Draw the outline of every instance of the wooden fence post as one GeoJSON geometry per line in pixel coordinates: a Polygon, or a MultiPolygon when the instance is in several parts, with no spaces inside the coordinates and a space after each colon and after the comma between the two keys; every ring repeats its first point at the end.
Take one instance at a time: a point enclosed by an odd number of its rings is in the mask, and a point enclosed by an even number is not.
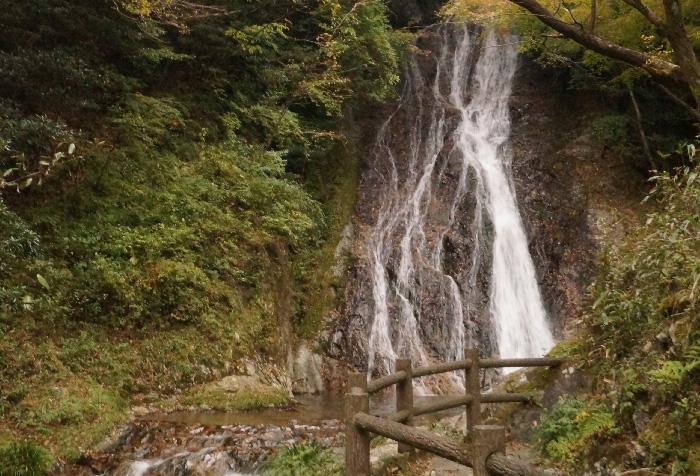
{"type": "Polygon", "coordinates": [[[465,358],[470,360],[470,366],[465,372],[465,388],[466,394],[471,396],[471,400],[466,404],[467,431],[466,438],[472,440],[474,426],[481,424],[481,387],[479,367],[479,353],[478,349],[465,349],[465,358]]]}
{"type": "Polygon", "coordinates": [[[367,390],[367,374],[359,372],[348,372],[346,392],[349,393],[353,387],[359,388],[365,391],[367,390]]]}
{"type": "Polygon", "coordinates": [[[483,425],[475,425],[471,430],[471,440],[469,443],[469,450],[472,455],[472,462],[473,476],[489,476],[486,460],[495,452],[505,452],[505,428],[501,426],[483,425]]]}
{"type": "Polygon", "coordinates": [[[356,413],[369,413],[369,396],[367,392],[367,378],[365,374],[350,373],[348,377],[348,387],[345,399],[345,420],[346,430],[345,453],[345,476],[370,476],[370,437],[369,433],[357,427],[354,421],[356,413]]]}
{"type": "MultiPolygon", "coordinates": [[[[413,411],[413,400],[412,367],[410,359],[397,359],[395,362],[395,371],[406,371],[407,377],[396,385],[396,411],[399,412],[406,409],[411,415],[413,411]]],[[[407,453],[413,450],[412,446],[401,443],[398,443],[398,453],[407,453]]],[[[405,425],[411,425],[411,416],[405,421],[405,425]]]]}

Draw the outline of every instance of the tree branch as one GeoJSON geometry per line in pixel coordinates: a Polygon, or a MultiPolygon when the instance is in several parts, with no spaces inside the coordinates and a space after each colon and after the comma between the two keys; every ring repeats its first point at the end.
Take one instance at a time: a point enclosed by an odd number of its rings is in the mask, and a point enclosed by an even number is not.
{"type": "Polygon", "coordinates": [[[659,170],[657,164],[652,155],[646,135],[643,128],[641,112],[632,87],[628,83],[627,88],[635,113],[637,127],[644,153],[651,167],[651,170],[659,170]]]}
{"type": "Polygon", "coordinates": [[[589,34],[594,34],[596,26],[597,18],[597,0],[591,0],[591,8],[587,22],[586,29],[589,34]]]}
{"type": "Polygon", "coordinates": [[[678,96],[669,89],[664,85],[659,82],[653,82],[676,104],[688,112],[695,120],[700,122],[700,112],[678,96]]]}
{"type": "Polygon", "coordinates": [[[657,27],[661,32],[665,34],[666,25],[664,21],[657,14],[651,10],[639,0],[623,0],[624,2],[638,11],[653,25],[657,27]]]}
{"type": "Polygon", "coordinates": [[[585,47],[609,57],[643,69],[654,76],[661,78],[669,78],[680,81],[686,81],[680,67],[676,64],[656,58],[641,52],[612,43],[594,34],[590,33],[574,25],[565,22],[556,17],[551,13],[536,0],[510,0],[536,16],[546,25],[585,47]]]}

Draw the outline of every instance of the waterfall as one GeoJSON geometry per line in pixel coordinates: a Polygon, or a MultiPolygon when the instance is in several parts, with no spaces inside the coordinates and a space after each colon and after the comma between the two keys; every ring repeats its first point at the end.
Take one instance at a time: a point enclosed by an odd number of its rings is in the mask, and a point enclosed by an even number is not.
{"type": "Polygon", "coordinates": [[[474,31],[466,26],[440,27],[440,41],[431,75],[424,73],[425,54],[416,53],[407,71],[399,103],[380,128],[374,149],[372,171],[381,189],[376,220],[367,235],[366,246],[374,309],[367,344],[369,369],[376,374],[391,372],[396,357],[410,357],[416,365],[462,358],[465,344],[477,345],[506,357],[540,357],[554,345],[511,178],[510,123],[508,104],[518,55],[512,38],[474,31]],[[448,269],[448,240],[468,234],[470,255],[463,270],[448,269]],[[478,311],[479,275],[488,274],[487,307],[478,311]],[[486,316],[488,330],[477,326],[480,312],[486,316]],[[439,333],[439,337],[426,342],[429,333],[439,333]]]}

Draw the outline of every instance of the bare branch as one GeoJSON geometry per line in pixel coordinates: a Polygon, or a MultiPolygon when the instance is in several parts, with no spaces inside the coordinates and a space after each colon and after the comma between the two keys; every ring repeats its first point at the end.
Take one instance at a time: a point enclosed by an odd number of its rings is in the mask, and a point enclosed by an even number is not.
{"type": "Polygon", "coordinates": [[[639,134],[644,153],[652,170],[658,170],[658,166],[652,155],[649,145],[642,123],[642,115],[632,87],[628,83],[627,88],[635,113],[637,129],[639,134]]]}
{"type": "Polygon", "coordinates": [[[660,82],[654,82],[659,89],[663,92],[676,104],[688,112],[695,120],[700,121],[700,112],[694,108],[660,82]]]}

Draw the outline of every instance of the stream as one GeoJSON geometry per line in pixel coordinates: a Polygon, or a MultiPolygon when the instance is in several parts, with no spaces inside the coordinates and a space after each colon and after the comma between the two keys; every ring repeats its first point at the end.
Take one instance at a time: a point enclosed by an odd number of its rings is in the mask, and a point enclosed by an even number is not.
{"type": "MultiPolygon", "coordinates": [[[[103,476],[153,476],[192,475],[225,476],[258,474],[267,459],[277,452],[301,442],[316,441],[341,453],[344,441],[343,399],[340,395],[297,395],[298,404],[291,408],[233,412],[201,411],[179,411],[165,414],[153,413],[135,420],[126,427],[115,448],[103,453],[88,453],[80,464],[103,476]]],[[[393,398],[373,399],[372,414],[385,415],[395,411],[393,398]]],[[[418,424],[426,424],[445,416],[457,414],[461,410],[454,410],[417,418],[418,424]]],[[[416,398],[416,403],[427,402],[435,396],[425,396],[416,398]]]]}

